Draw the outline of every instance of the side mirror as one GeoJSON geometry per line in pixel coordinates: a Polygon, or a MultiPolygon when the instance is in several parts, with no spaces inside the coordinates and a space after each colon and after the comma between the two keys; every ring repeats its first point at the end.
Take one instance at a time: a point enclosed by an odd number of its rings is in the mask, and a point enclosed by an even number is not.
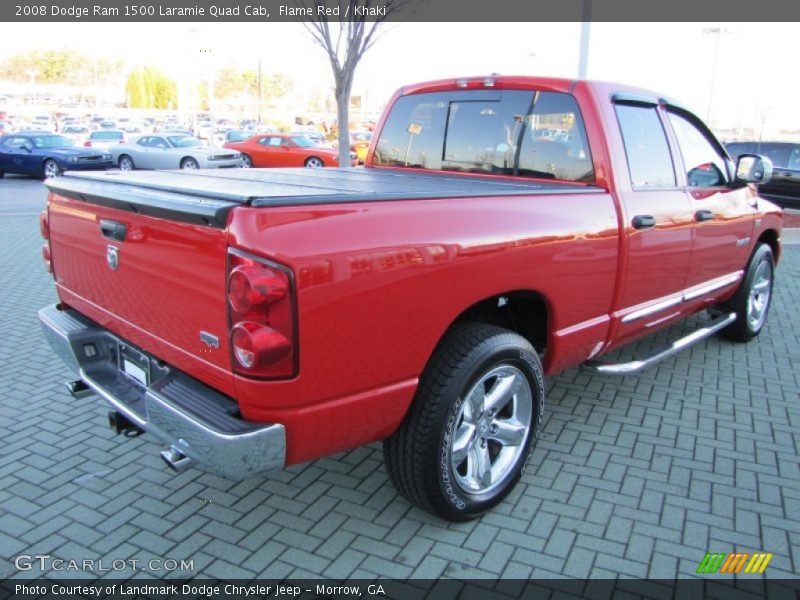
{"type": "Polygon", "coordinates": [[[763,184],[771,180],[773,169],[772,161],[768,158],[753,154],[741,154],[736,160],[736,182],[763,184]]]}

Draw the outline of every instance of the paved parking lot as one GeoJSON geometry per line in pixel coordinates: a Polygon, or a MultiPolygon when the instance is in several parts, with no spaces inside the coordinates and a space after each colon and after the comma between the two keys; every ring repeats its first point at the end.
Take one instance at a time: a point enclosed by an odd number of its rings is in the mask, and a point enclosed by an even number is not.
{"type": "Polygon", "coordinates": [[[12,559],[21,554],[48,554],[57,558],[120,560],[193,559],[193,571],[172,574],[220,577],[504,577],[691,577],[706,552],[774,552],[767,576],[796,577],[800,572],[800,342],[800,246],[787,247],[766,332],[751,346],[736,345],[715,338],[637,377],[620,379],[591,376],[573,369],[551,380],[543,435],[521,484],[497,510],[470,524],[448,524],[409,506],[388,482],[378,444],[292,468],[271,478],[234,483],[192,468],[176,476],[166,470],[158,455],[159,445],[147,436],[127,440],[113,435],[106,425],[106,410],[98,399],[72,400],[61,385],[70,375],[43,340],[36,318],[38,308],[55,300],[51,279],[42,269],[37,216],[44,194],[38,182],[6,177],[0,189],[0,365],[0,577],[41,575],[38,568],[18,574],[12,559]]]}

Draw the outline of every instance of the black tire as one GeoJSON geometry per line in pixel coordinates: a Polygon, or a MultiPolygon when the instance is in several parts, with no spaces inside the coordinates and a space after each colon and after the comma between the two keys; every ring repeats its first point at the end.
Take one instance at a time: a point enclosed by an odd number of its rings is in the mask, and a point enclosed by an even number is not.
{"type": "Polygon", "coordinates": [[[451,521],[465,521],[479,516],[502,501],[519,480],[531,449],[532,441],[540,431],[544,396],[543,371],[539,357],[529,342],[518,334],[494,325],[470,323],[454,326],[443,338],[422,375],[415,399],[399,429],[383,443],[384,460],[390,477],[400,493],[414,505],[451,521]],[[478,413],[480,422],[467,437],[458,433],[472,427],[473,417],[467,418],[468,406],[474,406],[467,397],[484,396],[479,406],[489,406],[488,400],[510,373],[513,396],[495,406],[501,408],[478,413]],[[525,396],[530,396],[530,410],[527,424],[524,419],[514,421],[519,443],[505,445],[492,438],[500,435],[496,426],[485,423],[512,423],[502,413],[511,409],[514,417],[525,396]],[[473,452],[484,453],[490,467],[487,489],[480,489],[484,482],[473,480],[479,490],[470,489],[462,483],[470,481],[470,469],[476,459],[473,452]],[[462,450],[463,464],[456,458],[455,449],[460,439],[471,439],[468,450],[462,450]],[[493,481],[492,468],[505,465],[493,481]],[[491,373],[501,372],[492,383],[491,373]]]}
{"type": "Polygon", "coordinates": [[[180,164],[180,169],[198,169],[199,167],[197,160],[191,157],[187,157],[182,160],[180,164]]]}
{"type": "Polygon", "coordinates": [[[61,175],[63,171],[56,161],[52,159],[48,159],[43,162],[42,171],[42,178],[45,179],[52,177],[57,177],[61,175]]]}
{"type": "Polygon", "coordinates": [[[241,157],[242,159],[242,168],[253,168],[252,158],[249,155],[242,153],[241,157]]]}
{"type": "Polygon", "coordinates": [[[755,249],[749,261],[740,285],[735,294],[727,301],[720,306],[723,311],[736,313],[737,318],[733,323],[719,332],[721,336],[736,342],[747,342],[758,336],[764,326],[771,303],[774,280],[774,257],[771,247],[765,243],[761,243],[755,249]],[[762,310],[754,310],[760,305],[762,310]],[[764,285],[765,280],[768,284],[764,285]]]}
{"type": "Polygon", "coordinates": [[[125,171],[135,170],[135,164],[133,160],[129,155],[124,154],[119,157],[118,164],[120,170],[125,171]]]}
{"type": "Polygon", "coordinates": [[[307,158],[304,163],[305,167],[310,168],[324,168],[324,162],[321,158],[314,156],[307,158]]]}
{"type": "Polygon", "coordinates": [[[4,176],[6,174],[2,171],[0,171],[0,178],[1,180],[4,176]]]}

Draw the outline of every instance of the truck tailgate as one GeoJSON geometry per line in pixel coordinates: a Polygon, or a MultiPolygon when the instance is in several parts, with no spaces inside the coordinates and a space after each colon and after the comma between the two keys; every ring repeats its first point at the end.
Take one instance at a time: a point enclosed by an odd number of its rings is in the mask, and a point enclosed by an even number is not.
{"type": "Polygon", "coordinates": [[[136,204],[114,205],[124,199],[120,193],[90,198],[70,187],[66,177],[64,183],[50,181],[49,226],[52,262],[58,293],[61,300],[148,353],[194,375],[224,392],[233,393],[228,336],[226,297],[226,229],[212,226],[213,216],[202,216],[203,224],[190,222],[208,208],[193,212],[188,210],[189,200],[183,198],[186,218],[148,215],[136,204]]]}

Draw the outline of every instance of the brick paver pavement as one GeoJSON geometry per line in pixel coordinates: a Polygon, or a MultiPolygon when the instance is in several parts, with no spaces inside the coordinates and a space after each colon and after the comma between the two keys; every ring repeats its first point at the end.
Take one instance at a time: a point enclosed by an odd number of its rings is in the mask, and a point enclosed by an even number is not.
{"type": "MultiPolygon", "coordinates": [[[[106,424],[106,408],[98,399],[72,400],[60,384],[71,375],[51,352],[39,330],[35,311],[55,298],[50,278],[42,269],[37,221],[34,216],[0,216],[0,391],[0,577],[16,574],[12,559],[21,554],[45,554],[64,559],[194,559],[194,575],[222,577],[482,577],[489,578],[646,576],[660,578],[692,575],[705,552],[766,551],[775,553],[766,573],[773,577],[794,577],[800,572],[800,318],[800,247],[787,247],[767,328],[757,341],[745,347],[714,338],[634,378],[605,378],[571,370],[551,380],[543,434],[522,481],[504,504],[477,521],[450,525],[409,506],[389,484],[377,444],[289,469],[270,478],[233,483],[194,468],[173,476],[158,457],[159,445],[146,435],[130,440],[114,436],[106,424]]],[[[22,575],[40,575],[37,568],[22,575]]]]}

